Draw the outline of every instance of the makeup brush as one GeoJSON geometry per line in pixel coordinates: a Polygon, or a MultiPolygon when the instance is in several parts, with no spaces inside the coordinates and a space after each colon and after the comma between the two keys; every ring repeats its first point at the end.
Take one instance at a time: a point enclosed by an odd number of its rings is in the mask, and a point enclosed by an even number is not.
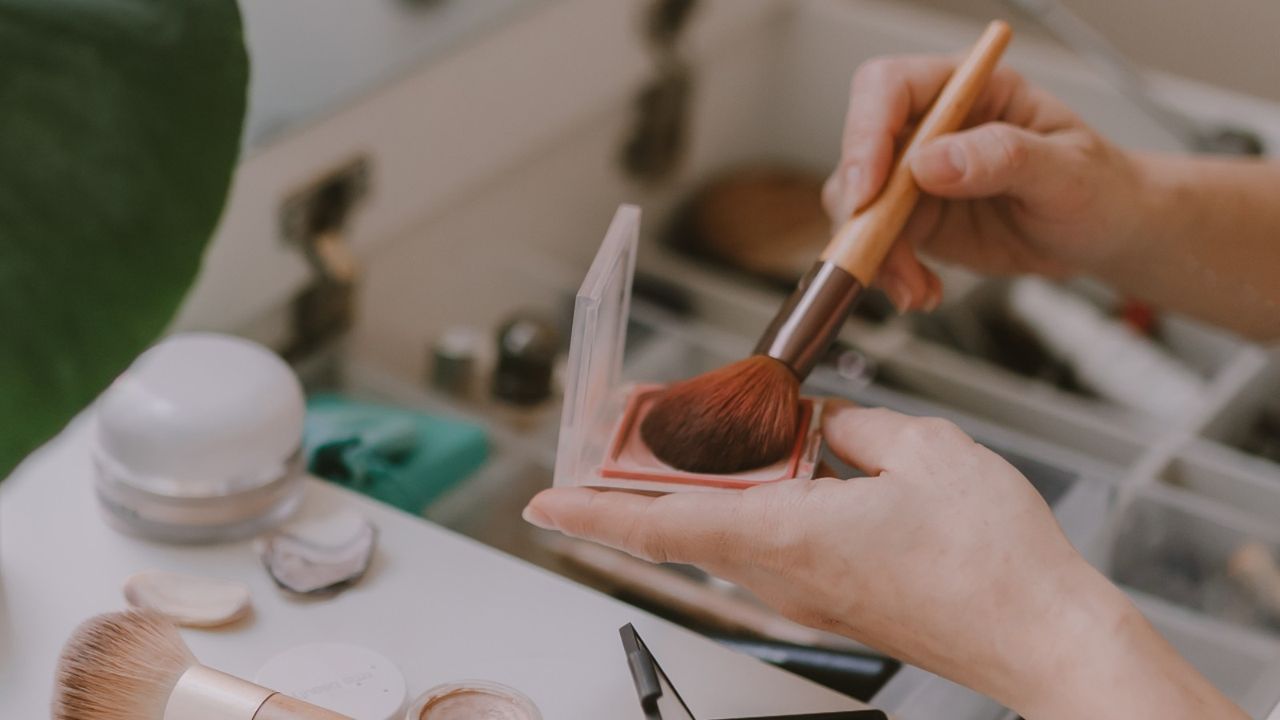
{"type": "Polygon", "coordinates": [[[199,664],[182,640],[175,626],[153,612],[127,611],[96,616],[80,625],[65,645],[57,667],[52,719],[57,720],[347,720],[351,719],[199,664]]]}
{"type": "Polygon", "coordinates": [[[673,385],[657,398],[640,426],[642,438],[659,459],[679,469],[692,472],[729,473],[745,471],[779,461],[794,447],[799,421],[799,387],[837,335],[861,290],[871,284],[882,262],[910,216],[919,195],[907,161],[916,148],[944,134],[957,131],[984,88],[1011,37],[1010,27],[1002,21],[992,21],[963,62],[957,67],[899,155],[881,193],[838,229],[817,262],[808,272],[765,331],[750,358],[673,385]]]}

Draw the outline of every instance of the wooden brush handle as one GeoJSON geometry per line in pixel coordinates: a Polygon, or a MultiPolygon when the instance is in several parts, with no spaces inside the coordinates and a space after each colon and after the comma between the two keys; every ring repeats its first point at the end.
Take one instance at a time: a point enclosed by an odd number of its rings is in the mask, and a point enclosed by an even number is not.
{"type": "Polygon", "coordinates": [[[280,693],[276,693],[270,696],[262,705],[254,716],[253,720],[353,720],[348,717],[319,707],[280,693]]]}
{"type": "Polygon", "coordinates": [[[921,145],[942,135],[957,131],[985,87],[1011,37],[1011,30],[1007,23],[998,20],[990,23],[984,33],[964,60],[955,70],[898,157],[883,189],[874,200],[840,227],[822,254],[821,259],[838,265],[867,286],[872,283],[884,258],[902,230],[916,203],[919,193],[907,161],[911,154],[921,145]]]}

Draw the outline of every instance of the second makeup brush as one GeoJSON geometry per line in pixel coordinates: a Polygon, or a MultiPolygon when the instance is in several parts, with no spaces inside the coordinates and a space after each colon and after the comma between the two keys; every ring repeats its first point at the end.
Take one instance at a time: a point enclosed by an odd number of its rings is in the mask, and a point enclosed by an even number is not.
{"type": "Polygon", "coordinates": [[[175,626],[153,613],[133,611],[98,615],[79,626],[64,647],[57,669],[52,720],[352,720],[343,716],[199,664],[181,638],[175,626]]]}

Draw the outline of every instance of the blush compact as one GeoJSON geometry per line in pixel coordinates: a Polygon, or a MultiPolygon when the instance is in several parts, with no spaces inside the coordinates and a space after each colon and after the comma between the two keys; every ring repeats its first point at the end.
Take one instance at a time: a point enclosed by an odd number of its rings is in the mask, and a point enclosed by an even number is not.
{"type": "Polygon", "coordinates": [[[620,206],[576,297],[554,481],[556,486],[584,486],[654,492],[710,491],[736,490],[776,481],[813,477],[821,451],[821,422],[824,400],[802,396],[794,446],[789,454],[773,464],[729,475],[682,471],[659,460],[641,438],[640,425],[664,385],[624,381],[622,369],[639,232],[640,210],[632,205],[620,206]]]}
{"type": "Polygon", "coordinates": [[[764,483],[800,477],[812,477],[821,442],[821,400],[807,397],[801,399],[795,443],[789,454],[777,462],[751,470],[729,474],[696,473],[680,470],[658,459],[643,440],[639,428],[664,386],[649,384],[630,386],[625,408],[613,432],[613,437],[600,470],[601,479],[609,485],[620,486],[627,482],[638,483],[637,489],[653,489],[642,485],[661,484],[665,487],[673,485],[692,487],[741,489],[764,483]]]}

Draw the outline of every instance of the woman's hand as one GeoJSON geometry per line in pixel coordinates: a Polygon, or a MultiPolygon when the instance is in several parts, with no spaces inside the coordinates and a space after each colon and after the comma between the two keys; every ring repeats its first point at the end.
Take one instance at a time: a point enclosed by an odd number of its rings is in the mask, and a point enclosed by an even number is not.
{"type": "MultiPolygon", "coordinates": [[[[923,196],[898,243],[886,259],[878,282],[900,310],[934,308],[942,296],[937,278],[917,260],[916,250],[990,274],[1031,272],[1053,276],[1092,271],[1129,240],[1141,211],[1140,175],[1132,159],[1095,133],[1062,103],[1033,86],[1009,68],[998,69],[971,113],[965,129],[922,146],[909,163],[923,196]]],[[[835,221],[841,222],[876,196],[888,175],[896,152],[955,67],[956,59],[938,56],[904,56],[875,59],[859,68],[853,82],[844,132],[841,161],[824,188],[824,203],[835,221]]]]}
{"type": "Polygon", "coordinates": [[[1035,720],[1072,717],[1235,717],[1233,707],[1167,647],[1124,596],[1083,561],[1061,532],[1047,504],[1014,468],[945,420],[909,417],[886,410],[838,406],[823,420],[829,447],[870,477],[783,482],[734,493],[651,496],[577,488],[547,490],[532,500],[524,516],[533,524],[609,545],[652,561],[689,563],[744,586],[791,619],[850,637],[987,694],[1035,720]]]}

